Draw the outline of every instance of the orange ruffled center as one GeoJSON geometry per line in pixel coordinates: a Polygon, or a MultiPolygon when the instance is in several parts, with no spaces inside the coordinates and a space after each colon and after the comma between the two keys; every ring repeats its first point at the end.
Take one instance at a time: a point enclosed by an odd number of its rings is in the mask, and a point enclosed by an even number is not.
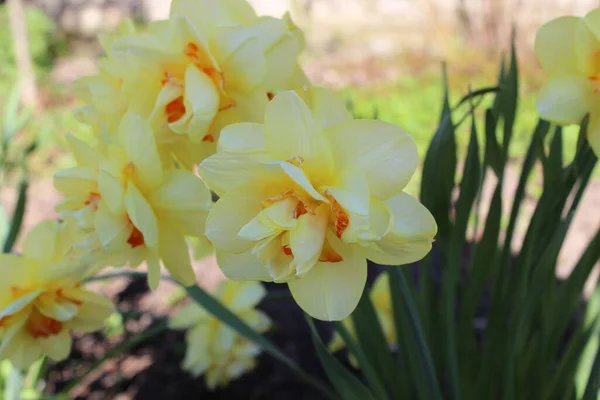
{"type": "MultiPolygon", "coordinates": [[[[315,215],[317,209],[322,203],[305,194],[302,194],[294,190],[289,190],[281,194],[264,200],[262,204],[263,209],[286,199],[292,198],[298,202],[292,216],[296,219],[307,213],[315,215]]],[[[329,227],[335,233],[338,238],[341,238],[344,232],[348,228],[350,221],[350,216],[346,210],[337,202],[333,196],[326,192],[324,196],[329,200],[330,204],[329,221],[328,220],[329,227]]],[[[339,262],[343,261],[343,257],[335,251],[326,238],[319,259],[320,262],[339,262]]],[[[300,156],[295,156],[286,161],[302,169],[304,160],[300,156]]],[[[281,247],[283,252],[286,256],[294,256],[292,250],[287,243],[281,247]]]]}
{"type": "MultiPolygon", "coordinates": [[[[219,112],[235,106],[237,102],[226,92],[225,87],[226,83],[224,74],[215,67],[211,59],[205,51],[200,46],[193,42],[188,42],[183,51],[183,52],[189,62],[193,64],[211,79],[215,86],[219,94],[220,99],[219,106],[219,112]]],[[[187,112],[183,95],[177,97],[165,106],[165,114],[169,123],[173,123],[179,121],[187,112]]],[[[169,71],[165,71],[161,83],[163,86],[167,84],[172,84],[179,87],[185,87],[185,83],[182,74],[175,74],[169,71]]],[[[202,141],[211,142],[215,141],[213,133],[209,132],[202,141]]]]}

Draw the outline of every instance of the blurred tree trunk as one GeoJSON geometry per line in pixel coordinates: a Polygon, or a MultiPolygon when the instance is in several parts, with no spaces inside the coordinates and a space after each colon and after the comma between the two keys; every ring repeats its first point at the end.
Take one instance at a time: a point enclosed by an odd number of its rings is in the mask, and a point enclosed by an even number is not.
{"type": "Polygon", "coordinates": [[[21,97],[23,105],[34,108],[38,106],[38,92],[35,80],[31,56],[29,50],[27,28],[22,0],[7,0],[8,12],[10,23],[10,27],[13,39],[13,45],[17,69],[19,74],[21,97]]]}

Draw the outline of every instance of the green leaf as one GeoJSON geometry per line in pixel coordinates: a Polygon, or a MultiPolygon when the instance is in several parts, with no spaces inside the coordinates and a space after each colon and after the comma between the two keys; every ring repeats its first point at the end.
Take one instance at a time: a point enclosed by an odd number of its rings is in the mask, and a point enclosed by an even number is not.
{"type": "Polygon", "coordinates": [[[563,151],[562,128],[557,126],[554,133],[551,144],[546,167],[544,170],[544,184],[548,190],[560,190],[560,186],[563,169],[563,151]]]}
{"type": "Polygon", "coordinates": [[[10,253],[19,234],[21,229],[26,207],[28,184],[26,175],[21,181],[19,186],[18,197],[11,221],[9,230],[5,242],[4,240],[3,251],[5,253],[10,253]]]}
{"type": "Polygon", "coordinates": [[[386,391],[382,376],[378,372],[371,363],[365,351],[352,337],[342,322],[337,322],[332,322],[334,329],[339,333],[349,350],[356,358],[362,372],[372,388],[377,399],[389,399],[388,393],[386,391]]]}
{"type": "Polygon", "coordinates": [[[446,357],[446,365],[449,382],[455,397],[458,398],[460,391],[456,328],[456,291],[463,259],[462,255],[466,240],[467,225],[473,204],[478,193],[481,180],[481,164],[479,158],[479,149],[474,114],[472,109],[471,114],[472,121],[471,134],[462,180],[460,186],[460,193],[456,204],[455,223],[451,233],[451,240],[446,257],[446,265],[443,272],[442,289],[442,314],[444,322],[446,357]]]}
{"type": "Polygon", "coordinates": [[[15,242],[21,230],[23,219],[24,218],[27,201],[28,181],[28,175],[26,162],[27,158],[37,147],[37,143],[35,141],[26,148],[21,158],[21,167],[23,175],[19,187],[17,200],[11,221],[9,230],[3,245],[3,252],[7,253],[11,252],[15,242]]]}
{"type": "Polygon", "coordinates": [[[519,81],[517,59],[514,32],[511,44],[511,55],[509,69],[505,78],[503,89],[500,93],[499,102],[499,110],[503,117],[503,141],[502,145],[504,150],[504,159],[507,160],[509,153],[509,147],[512,137],[518,102],[519,81]]]}
{"type": "Polygon", "coordinates": [[[569,276],[559,289],[551,304],[554,311],[554,317],[549,328],[550,333],[548,338],[549,342],[546,347],[551,353],[555,352],[572,316],[579,308],[581,301],[581,296],[586,282],[598,260],[600,260],[600,229],[599,229],[576,264],[569,276]]]}
{"type": "Polygon", "coordinates": [[[189,296],[197,303],[218,319],[233,329],[238,333],[249,340],[260,346],[268,353],[293,370],[296,376],[315,389],[327,398],[333,399],[337,398],[330,390],[320,382],[307,374],[291,359],[265,337],[259,334],[242,320],[235,314],[216,299],[198,286],[194,285],[185,288],[189,296]]]}
{"type": "Polygon", "coordinates": [[[450,227],[448,212],[451,206],[456,166],[456,150],[455,129],[452,119],[451,109],[449,103],[446,71],[444,67],[444,90],[443,103],[439,126],[431,141],[425,157],[423,168],[420,198],[422,203],[430,210],[438,224],[438,239],[442,245],[449,235],[450,227]]]}
{"type": "Polygon", "coordinates": [[[486,138],[485,143],[485,164],[490,166],[498,178],[502,177],[504,166],[504,159],[499,145],[496,136],[497,119],[492,109],[487,109],[485,115],[485,134],[486,138]]]}
{"type": "Polygon", "coordinates": [[[314,345],[321,364],[331,382],[343,400],[376,400],[372,392],[359,380],[333,357],[327,350],[319,336],[313,321],[309,316],[305,317],[310,328],[314,345]]]}
{"type": "Polygon", "coordinates": [[[453,110],[455,110],[467,102],[490,93],[496,93],[503,89],[499,86],[495,86],[491,87],[487,87],[483,88],[470,92],[462,98],[460,100],[454,107],[453,110]]]}
{"type": "Polygon", "coordinates": [[[390,283],[390,288],[398,345],[407,352],[410,363],[409,369],[412,374],[419,397],[423,400],[435,400],[442,399],[441,393],[429,349],[426,342],[409,286],[401,267],[391,267],[388,271],[390,283]]]}
{"type": "Polygon", "coordinates": [[[382,377],[393,398],[397,398],[401,396],[398,377],[399,373],[397,369],[393,358],[385,335],[375,309],[370,298],[369,291],[365,290],[361,299],[352,315],[352,319],[357,337],[361,347],[367,356],[370,362],[375,368],[379,376],[382,377]]]}
{"type": "MultiPolygon", "coordinates": [[[[577,389],[577,380],[581,381],[581,377],[577,378],[577,374],[585,374],[582,364],[586,362],[589,358],[589,354],[585,354],[586,347],[592,342],[592,347],[595,347],[594,342],[596,342],[600,334],[600,286],[597,286],[587,308],[584,322],[578,328],[573,334],[571,339],[568,343],[551,382],[545,389],[548,398],[551,394],[554,398],[565,398],[574,397],[581,399],[586,392],[582,393],[581,386],[577,389]],[[575,392],[571,395],[572,390],[575,392]],[[572,381],[572,385],[568,384],[572,381]],[[575,395],[579,391],[578,396],[575,395]],[[567,393],[560,393],[564,391],[567,393]]],[[[591,373],[588,368],[588,377],[591,373]]]]}
{"type": "Polygon", "coordinates": [[[596,349],[597,349],[594,361],[584,393],[582,399],[585,400],[597,400],[600,396],[600,346],[598,346],[598,336],[593,339],[596,343],[596,349]]]}
{"type": "MultiPolygon", "coordinates": [[[[483,354],[476,339],[474,327],[476,312],[481,303],[482,296],[488,282],[492,285],[492,294],[500,291],[494,287],[500,283],[495,279],[498,273],[497,253],[502,211],[502,184],[498,182],[494,191],[487,217],[483,235],[479,242],[475,245],[467,282],[463,291],[459,323],[460,352],[463,359],[462,364],[464,368],[463,374],[466,379],[477,379],[480,386],[478,390],[483,390],[483,386],[490,377],[491,362],[481,364],[481,358],[488,359],[493,356],[492,340],[488,339],[485,344],[483,354]]],[[[489,309],[488,319],[493,319],[487,323],[493,323],[494,309],[489,309]]],[[[495,331],[490,329],[488,335],[502,335],[501,331],[495,331]]]]}
{"type": "Polygon", "coordinates": [[[502,268],[508,267],[511,251],[512,240],[517,221],[521,208],[521,204],[525,195],[526,185],[533,169],[533,167],[538,156],[543,153],[543,141],[551,125],[546,121],[540,119],[534,131],[524,160],[522,169],[517,188],[513,197],[512,207],[508,226],[506,232],[501,261],[502,268]]]}

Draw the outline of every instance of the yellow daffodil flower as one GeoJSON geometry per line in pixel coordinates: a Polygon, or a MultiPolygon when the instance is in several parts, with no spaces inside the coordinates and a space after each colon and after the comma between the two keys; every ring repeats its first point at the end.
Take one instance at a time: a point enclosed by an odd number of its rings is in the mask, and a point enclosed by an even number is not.
{"type": "MultiPolygon", "coordinates": [[[[388,274],[383,273],[378,276],[373,285],[369,294],[388,344],[392,347],[396,342],[396,333],[389,287],[389,281],[388,274]]],[[[329,345],[329,350],[335,352],[344,348],[345,344],[341,336],[336,331],[329,345]]],[[[342,321],[346,329],[356,338],[354,325],[349,317],[342,321]]],[[[358,367],[358,362],[352,354],[349,359],[353,366],[358,367]]]]}
{"type": "Polygon", "coordinates": [[[126,24],[117,35],[101,38],[108,57],[101,61],[101,72],[96,76],[83,79],[79,85],[82,96],[89,104],[78,112],[80,119],[95,126],[98,132],[105,123],[109,132],[114,130],[115,124],[127,110],[150,120],[162,153],[173,154],[181,165],[189,169],[215,151],[218,136],[222,127],[234,122],[261,121],[268,101],[276,90],[301,87],[309,82],[298,64],[298,56],[304,45],[303,35],[287,15],[282,19],[257,16],[246,1],[211,1],[175,0],[172,5],[170,18],[166,21],[157,21],[141,32],[136,32],[126,24]]]}
{"type": "Polygon", "coordinates": [[[81,282],[86,276],[87,268],[79,264],[79,260],[70,253],[74,238],[74,224],[45,221],[36,226],[25,238],[22,248],[22,256],[7,254],[0,255],[0,268],[2,272],[0,283],[0,360],[8,359],[19,368],[27,368],[44,354],[57,362],[69,356],[71,346],[70,330],[89,332],[102,328],[105,318],[110,315],[113,309],[112,305],[108,300],[81,287],[81,282]]]}
{"type": "Polygon", "coordinates": [[[152,131],[147,121],[132,113],[127,113],[121,120],[115,140],[108,145],[106,154],[73,138],[70,139],[71,147],[79,166],[57,172],[54,179],[55,186],[66,198],[56,207],[62,216],[77,218],[81,228],[91,232],[106,253],[116,255],[111,262],[136,266],[145,260],[148,264],[150,286],[155,288],[159,281],[161,261],[173,277],[185,285],[195,283],[195,276],[191,266],[188,248],[185,236],[203,237],[206,215],[212,203],[210,192],[201,180],[190,171],[164,168],[152,131]]]}
{"type": "MultiPolygon", "coordinates": [[[[205,375],[206,386],[210,389],[214,389],[218,386],[225,386],[232,380],[253,369],[256,364],[255,358],[261,351],[260,347],[243,337],[195,303],[190,303],[176,314],[169,322],[169,326],[174,329],[188,329],[186,335],[187,349],[183,363],[183,368],[194,376],[205,375]]],[[[236,282],[226,280],[218,287],[215,297],[259,333],[264,333],[271,327],[271,321],[265,314],[255,308],[267,292],[259,282],[236,282]]]]}
{"type": "Polygon", "coordinates": [[[223,130],[217,153],[204,161],[199,168],[200,175],[220,197],[208,216],[206,235],[216,248],[218,264],[229,279],[287,282],[296,301],[309,315],[322,320],[342,320],[354,310],[365,286],[368,259],[381,264],[394,265],[411,263],[424,257],[430,250],[437,228],[431,213],[414,198],[402,191],[416,169],[418,156],[415,141],[399,127],[382,121],[352,120],[346,110],[343,101],[333,92],[318,87],[306,90],[281,92],[268,105],[265,116],[265,124],[243,123],[229,126],[223,130]]]}
{"type": "Polygon", "coordinates": [[[588,140],[596,154],[600,154],[600,82],[600,9],[596,9],[582,18],[571,16],[560,17],[545,24],[538,30],[535,42],[535,50],[538,58],[544,69],[549,73],[550,77],[539,93],[537,103],[537,110],[541,117],[558,124],[579,124],[586,114],[590,113],[590,121],[588,129],[588,140]]]}

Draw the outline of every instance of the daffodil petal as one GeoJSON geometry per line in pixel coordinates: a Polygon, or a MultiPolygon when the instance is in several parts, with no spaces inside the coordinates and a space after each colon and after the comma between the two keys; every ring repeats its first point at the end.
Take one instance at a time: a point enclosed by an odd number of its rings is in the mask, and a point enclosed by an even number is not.
{"type": "Polygon", "coordinates": [[[344,259],[340,262],[332,263],[318,262],[304,277],[288,282],[289,287],[295,300],[304,311],[314,318],[326,321],[338,321],[344,319],[354,311],[363,292],[365,286],[367,274],[367,263],[358,251],[347,245],[342,245],[335,249],[344,259]]]}
{"type": "Polygon", "coordinates": [[[300,65],[296,65],[294,71],[290,77],[286,81],[282,89],[293,90],[306,87],[311,85],[310,79],[309,79],[304,71],[300,65]]]}
{"type": "Polygon", "coordinates": [[[188,16],[193,25],[196,29],[203,30],[208,33],[209,28],[217,23],[223,25],[250,24],[257,18],[255,12],[249,3],[244,0],[225,0],[204,2],[200,2],[192,0],[174,0],[171,5],[170,12],[170,16],[181,15],[188,16]]]}
{"type": "Polygon", "coordinates": [[[272,281],[272,279],[262,261],[261,261],[249,251],[245,253],[236,254],[217,250],[216,254],[217,258],[217,263],[224,275],[229,279],[237,281],[272,281]]]}
{"type": "Polygon", "coordinates": [[[254,242],[238,237],[240,230],[262,210],[262,203],[265,198],[261,192],[254,187],[249,186],[239,188],[225,193],[215,204],[210,211],[206,222],[207,228],[205,234],[217,249],[228,252],[237,253],[242,253],[251,249],[254,242]]]}
{"type": "Polygon", "coordinates": [[[333,151],[336,169],[351,167],[364,171],[368,182],[371,196],[381,200],[385,200],[400,192],[409,182],[416,169],[418,161],[418,153],[414,140],[398,126],[383,121],[367,120],[353,120],[330,127],[325,131],[333,151]]]}
{"type": "MultiPolygon", "coordinates": [[[[71,288],[63,291],[65,295],[70,298],[78,301],[81,303],[77,317],[77,320],[86,321],[90,322],[95,321],[97,325],[97,329],[101,328],[105,319],[110,316],[114,310],[114,306],[112,302],[103,296],[93,292],[79,288],[71,288]]],[[[82,328],[75,328],[79,330],[82,328]]]]}
{"type": "Polygon", "coordinates": [[[295,71],[297,66],[298,56],[301,51],[301,45],[291,33],[287,32],[280,37],[278,41],[272,44],[265,52],[267,74],[264,84],[267,89],[271,90],[275,90],[283,87],[288,79],[292,76],[295,71]]]}
{"type": "Polygon", "coordinates": [[[184,236],[173,227],[168,224],[163,223],[160,228],[161,230],[161,235],[159,243],[159,254],[165,267],[176,280],[186,287],[192,285],[196,282],[196,277],[191,265],[188,246],[184,236]]]}
{"type": "Polygon", "coordinates": [[[182,140],[163,145],[165,149],[168,149],[175,157],[182,167],[188,170],[193,170],[195,165],[200,163],[216,151],[216,143],[212,142],[208,142],[194,143],[189,140],[182,140]]]}
{"type": "Polygon", "coordinates": [[[286,91],[278,94],[269,102],[265,115],[265,143],[267,148],[281,160],[289,160],[299,157],[303,160],[304,168],[311,172],[328,175],[333,168],[331,151],[320,127],[313,117],[308,107],[300,97],[294,91],[286,91]]]}
{"type": "Polygon", "coordinates": [[[261,299],[266,295],[266,291],[262,284],[258,282],[229,282],[227,289],[224,294],[224,298],[228,299],[227,305],[235,312],[236,311],[251,309],[260,303],[261,299]]]}
{"type": "Polygon", "coordinates": [[[568,75],[561,75],[550,78],[538,94],[537,103],[537,110],[542,118],[561,124],[580,123],[583,118],[592,108],[595,103],[594,89],[588,79],[582,76],[568,75]]]}
{"type": "Polygon", "coordinates": [[[324,129],[352,120],[352,118],[346,107],[346,104],[339,94],[333,90],[317,86],[310,86],[310,87],[299,89],[296,92],[301,96],[308,106],[318,124],[324,129]]]}
{"type": "Polygon", "coordinates": [[[143,188],[150,190],[159,186],[163,177],[163,170],[154,135],[147,121],[137,115],[132,113],[128,113],[123,118],[119,127],[119,133],[127,156],[134,168],[133,173],[137,183],[143,188]]]}
{"type": "Polygon", "coordinates": [[[67,358],[71,351],[72,339],[68,331],[63,329],[55,335],[51,335],[47,337],[42,337],[38,339],[38,342],[45,354],[50,358],[55,361],[61,361],[67,358]]]}
{"type": "Polygon", "coordinates": [[[202,325],[198,325],[187,331],[186,336],[187,348],[182,367],[187,370],[192,370],[194,374],[199,375],[203,373],[210,365],[210,357],[208,347],[211,342],[212,332],[209,325],[204,324],[202,325]]]}
{"type": "MultiPolygon", "coordinates": [[[[598,64],[598,50],[600,47],[600,42],[585,19],[581,19],[575,31],[575,39],[573,44],[576,55],[577,68],[579,73],[585,76],[595,76],[598,72],[597,66],[598,64]]],[[[563,41],[561,37],[558,41],[563,41]]],[[[568,74],[568,72],[563,72],[563,74],[568,74]]],[[[589,18],[593,21],[594,18],[589,18]]]]}
{"type": "Polygon", "coordinates": [[[78,306],[71,302],[59,301],[54,298],[50,298],[47,296],[40,296],[36,302],[36,306],[41,313],[46,316],[53,319],[60,321],[66,321],[72,319],[78,312],[78,306]]]}
{"type": "Polygon", "coordinates": [[[560,73],[569,73],[576,72],[577,68],[576,62],[577,58],[575,51],[575,33],[580,22],[580,18],[572,16],[565,16],[553,20],[541,26],[537,33],[534,46],[536,54],[540,62],[546,71],[551,74],[560,73]]]}
{"type": "MultiPolygon", "coordinates": [[[[204,73],[198,70],[194,65],[190,65],[187,69],[185,75],[185,80],[186,84],[185,91],[185,100],[186,112],[188,112],[187,108],[190,108],[189,112],[193,114],[192,119],[186,133],[190,134],[190,139],[196,143],[201,142],[205,136],[209,133],[212,122],[216,115],[219,109],[219,94],[212,80],[204,73]]],[[[170,126],[177,132],[176,126],[177,121],[170,126]]]]}
{"type": "Polygon", "coordinates": [[[22,252],[25,257],[39,261],[49,261],[53,259],[55,255],[55,251],[59,233],[58,224],[56,221],[46,220],[37,225],[28,233],[23,242],[22,248],[22,252]]]}
{"type": "Polygon", "coordinates": [[[0,280],[0,304],[7,304],[12,297],[11,291],[11,287],[20,285],[22,282],[26,282],[36,278],[36,263],[24,257],[11,254],[5,253],[0,255],[0,273],[2,276],[2,280],[0,280]]]}
{"type": "Polygon", "coordinates": [[[105,203],[101,202],[94,216],[94,227],[103,249],[110,254],[117,252],[127,245],[126,243],[131,234],[133,228],[124,215],[115,215],[111,213],[105,203]]]}
{"type": "Polygon", "coordinates": [[[323,188],[327,193],[334,197],[337,202],[346,210],[352,213],[363,215],[368,215],[370,199],[369,192],[369,184],[363,171],[353,167],[347,167],[339,173],[338,180],[334,186],[327,186],[323,188]]]}
{"type": "Polygon", "coordinates": [[[210,191],[202,181],[191,172],[182,170],[173,170],[166,173],[163,184],[155,191],[151,193],[148,199],[155,209],[175,211],[191,211],[202,210],[206,211],[212,203],[210,191]]]}
{"type": "MultiPolygon", "coordinates": [[[[3,328],[2,333],[2,341],[0,341],[0,359],[11,359],[11,361],[16,362],[12,356],[14,354],[19,342],[23,335],[19,335],[22,329],[29,317],[33,308],[30,308],[22,313],[16,314],[11,319],[10,324],[3,328]]],[[[21,364],[24,368],[29,366],[21,364]]]]}
{"type": "Polygon", "coordinates": [[[15,348],[11,352],[10,360],[14,367],[24,370],[28,368],[43,355],[42,349],[34,338],[29,335],[20,334],[15,336],[11,345],[15,348]]]}
{"type": "Polygon", "coordinates": [[[98,177],[98,188],[103,200],[112,213],[117,214],[121,214],[125,209],[125,189],[121,180],[112,175],[111,173],[103,169],[100,169],[98,177]]]}
{"type": "Polygon", "coordinates": [[[294,262],[297,275],[302,276],[312,269],[319,258],[322,251],[328,225],[329,207],[327,204],[323,204],[317,208],[314,215],[307,213],[298,217],[296,227],[290,231],[290,248],[294,256],[294,262]]]}
{"type": "Polygon", "coordinates": [[[217,153],[204,160],[199,166],[198,170],[199,174],[209,187],[220,196],[229,191],[242,186],[249,185],[262,180],[265,171],[261,163],[273,159],[272,155],[265,151],[251,151],[253,152],[235,153],[217,153]]]}
{"type": "Polygon", "coordinates": [[[313,198],[324,202],[328,202],[327,198],[318,192],[313,186],[303,169],[299,168],[291,163],[286,161],[275,160],[273,161],[264,162],[263,165],[267,170],[276,173],[279,168],[296,184],[309,194],[313,198]]]}
{"type": "Polygon", "coordinates": [[[282,200],[270,205],[264,209],[254,218],[239,231],[238,236],[253,241],[259,241],[286,229],[291,229],[295,227],[296,223],[294,216],[294,212],[299,202],[293,198],[286,198],[282,200]]]}
{"type": "Polygon", "coordinates": [[[227,77],[227,82],[235,91],[242,92],[251,92],[263,83],[267,70],[264,54],[257,39],[251,36],[247,28],[239,26],[233,26],[231,27],[219,27],[214,29],[212,41],[216,49],[230,48],[227,54],[221,54],[221,67],[227,77]]]}
{"type": "Polygon", "coordinates": [[[192,327],[196,325],[208,317],[207,311],[196,304],[197,303],[192,302],[181,308],[173,317],[169,318],[168,326],[172,329],[186,329],[192,327]]]}
{"type": "Polygon", "coordinates": [[[145,244],[150,248],[155,249],[158,247],[158,230],[157,221],[153,210],[151,206],[136,186],[129,181],[125,198],[125,202],[128,215],[131,221],[143,235],[145,244]]]}
{"type": "Polygon", "coordinates": [[[70,150],[78,165],[85,166],[97,167],[101,160],[102,156],[99,151],[95,149],[80,139],[76,137],[71,134],[67,134],[66,139],[70,150]]]}
{"type": "Polygon", "coordinates": [[[597,8],[593,10],[586,14],[583,20],[587,26],[600,41],[600,9],[597,8]]]}
{"type": "Polygon", "coordinates": [[[371,248],[362,248],[367,258],[377,263],[387,265],[401,265],[415,262],[423,258],[431,249],[434,237],[437,232],[437,226],[431,213],[415,198],[405,193],[401,193],[385,202],[394,217],[394,226],[377,244],[379,250],[371,248]]]}
{"type": "Polygon", "coordinates": [[[29,305],[44,291],[42,290],[36,290],[28,293],[18,298],[10,303],[0,310],[0,318],[1,318],[13,315],[19,312],[29,305]]]}
{"type": "Polygon", "coordinates": [[[71,168],[60,170],[55,173],[53,179],[54,187],[65,196],[79,195],[83,193],[89,193],[97,190],[97,173],[89,167],[75,167],[71,168]]]}
{"type": "Polygon", "coordinates": [[[146,262],[148,267],[148,284],[151,290],[155,290],[158,286],[160,282],[161,276],[161,267],[159,258],[152,252],[147,258],[146,262]]]}
{"type": "Polygon", "coordinates": [[[217,152],[229,152],[244,151],[261,150],[265,148],[264,139],[264,127],[262,124],[246,122],[247,123],[240,123],[227,126],[221,132],[217,148],[217,152]]]}
{"type": "Polygon", "coordinates": [[[215,120],[215,126],[225,126],[232,123],[249,122],[263,123],[267,106],[270,103],[267,95],[262,87],[259,87],[258,89],[251,92],[244,92],[234,91],[228,92],[232,97],[236,103],[236,106],[220,112],[218,117],[215,120]],[[221,116],[226,117],[220,121],[219,120],[221,116]],[[231,115],[227,113],[231,111],[231,115]]]}

